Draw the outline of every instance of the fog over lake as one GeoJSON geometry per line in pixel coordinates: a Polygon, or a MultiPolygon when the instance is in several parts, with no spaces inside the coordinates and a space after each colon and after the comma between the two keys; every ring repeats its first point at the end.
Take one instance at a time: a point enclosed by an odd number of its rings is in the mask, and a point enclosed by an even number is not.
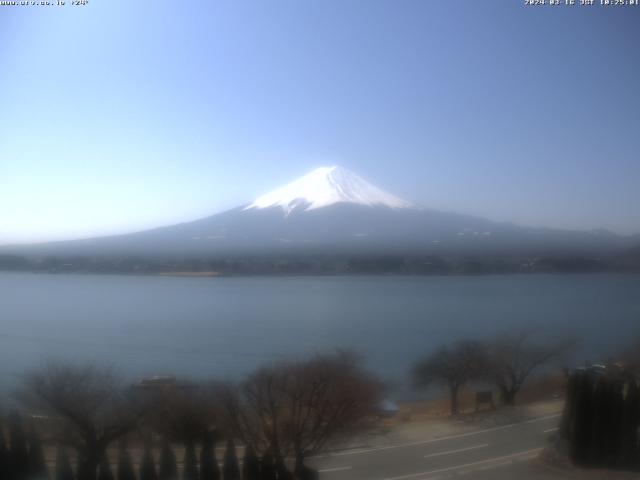
{"type": "Polygon", "coordinates": [[[406,383],[412,361],[443,343],[467,336],[483,339],[505,329],[536,324],[543,335],[554,336],[572,332],[583,339],[575,361],[597,360],[625,344],[632,335],[640,332],[640,277],[631,275],[534,275],[415,277],[280,277],[180,278],[174,277],[0,273],[0,388],[5,392],[14,387],[23,371],[50,358],[72,359],[83,362],[110,362],[132,376],[167,374],[192,377],[238,378],[265,361],[344,347],[356,349],[364,355],[368,367],[398,385],[406,383]]]}

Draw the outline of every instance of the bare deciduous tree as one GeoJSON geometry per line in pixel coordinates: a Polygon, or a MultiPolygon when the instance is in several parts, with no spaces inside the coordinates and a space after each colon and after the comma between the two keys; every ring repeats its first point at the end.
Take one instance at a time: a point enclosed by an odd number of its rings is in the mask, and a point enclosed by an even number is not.
{"type": "Polygon", "coordinates": [[[504,403],[511,406],[515,401],[516,396],[526,381],[535,370],[568,352],[576,344],[574,339],[564,339],[543,344],[534,342],[534,333],[530,330],[525,330],[520,332],[505,334],[488,344],[488,362],[486,368],[486,377],[499,389],[504,403]]]}
{"type": "Polygon", "coordinates": [[[433,383],[443,384],[449,389],[450,397],[450,410],[453,415],[459,413],[458,394],[460,389],[472,380],[480,378],[486,366],[486,349],[482,343],[469,340],[461,340],[450,346],[443,346],[414,366],[413,373],[414,380],[417,386],[425,387],[433,383]]]}
{"type": "Polygon", "coordinates": [[[261,368],[251,375],[246,381],[239,385],[229,385],[220,392],[222,405],[225,411],[227,433],[242,439],[246,445],[250,445],[257,451],[263,452],[275,445],[279,445],[279,439],[282,427],[281,417],[284,409],[284,396],[286,381],[286,376],[283,368],[276,367],[272,368],[261,368]]]}
{"type": "Polygon", "coordinates": [[[633,371],[636,373],[640,373],[640,336],[635,336],[623,350],[619,356],[619,357],[623,364],[629,371],[633,371]]]}
{"type": "Polygon", "coordinates": [[[231,431],[258,451],[269,452],[275,457],[293,454],[301,464],[306,456],[322,451],[330,442],[353,434],[373,421],[382,390],[379,382],[361,368],[356,356],[342,352],[329,355],[321,355],[306,361],[294,361],[284,362],[258,370],[240,386],[227,388],[223,401],[231,431]]]}
{"type": "Polygon", "coordinates": [[[172,387],[160,389],[154,392],[146,392],[145,401],[148,406],[147,422],[153,429],[169,439],[187,443],[201,442],[211,431],[215,427],[218,416],[217,406],[219,402],[215,387],[207,385],[188,384],[188,388],[180,387],[172,387]]]}
{"type": "Polygon", "coordinates": [[[57,438],[59,442],[74,447],[78,454],[78,480],[95,479],[99,463],[105,454],[107,447],[114,441],[130,432],[137,426],[144,409],[134,401],[134,397],[109,367],[79,366],[65,364],[51,363],[26,375],[22,397],[27,405],[57,420],[59,427],[57,438]]]}
{"type": "Polygon", "coordinates": [[[348,352],[339,352],[332,355],[319,355],[307,361],[291,364],[287,370],[287,379],[285,395],[285,410],[287,414],[284,426],[284,435],[297,462],[301,462],[306,456],[316,454],[324,450],[331,441],[349,436],[371,425],[375,418],[376,411],[380,403],[382,390],[380,382],[363,370],[356,356],[348,352]]]}

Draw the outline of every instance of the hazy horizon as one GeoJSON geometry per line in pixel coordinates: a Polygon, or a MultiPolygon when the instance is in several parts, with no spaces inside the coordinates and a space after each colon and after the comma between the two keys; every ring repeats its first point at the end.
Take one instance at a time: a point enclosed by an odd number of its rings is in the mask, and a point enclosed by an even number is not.
{"type": "MultiPolygon", "coordinates": [[[[51,239],[3,243],[0,238],[0,246],[25,245],[60,241],[75,240],[83,240],[95,238],[99,238],[103,236],[112,236],[123,235],[175,225],[182,223],[186,223],[222,213],[228,210],[226,209],[222,211],[217,211],[203,217],[191,218],[171,223],[148,226],[128,231],[118,231],[110,233],[90,235],[83,237],[55,238],[51,239]]],[[[401,199],[406,200],[412,203],[414,207],[421,208],[430,208],[428,206],[413,202],[409,199],[401,199]]],[[[538,228],[548,228],[548,225],[527,225],[521,224],[524,226],[538,228]]],[[[247,201],[230,208],[250,206],[250,201],[247,201]]],[[[628,235],[631,236],[640,235],[640,232],[633,232],[628,235]]],[[[269,192],[262,193],[271,193],[284,185],[281,185],[269,192]]],[[[466,212],[451,212],[464,214],[466,212]]],[[[516,223],[507,221],[504,223],[516,223]]],[[[494,220],[489,217],[488,220],[494,220]]],[[[321,170],[323,167],[319,167],[321,170]]],[[[578,231],[581,229],[575,229],[578,231]]]]}
{"type": "Polygon", "coordinates": [[[289,2],[191,2],[188,7],[93,1],[80,8],[1,8],[0,39],[5,47],[0,66],[9,86],[0,90],[0,181],[0,245],[84,238],[138,231],[202,218],[246,203],[324,164],[341,164],[390,193],[430,208],[478,216],[501,222],[575,230],[607,229],[620,234],[640,234],[639,203],[640,91],[632,86],[640,71],[640,59],[632,47],[640,38],[640,9],[593,7],[530,8],[518,2],[404,3],[328,1],[314,4],[289,2]]]}

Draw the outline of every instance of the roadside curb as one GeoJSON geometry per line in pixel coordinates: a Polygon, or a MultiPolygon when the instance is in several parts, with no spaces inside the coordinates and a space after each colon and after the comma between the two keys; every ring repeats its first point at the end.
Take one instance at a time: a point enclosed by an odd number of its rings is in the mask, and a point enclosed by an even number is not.
{"type": "Polygon", "coordinates": [[[602,479],[611,480],[635,480],[640,479],[640,472],[626,471],[619,471],[599,469],[588,469],[576,467],[569,463],[564,466],[547,458],[553,453],[549,451],[551,447],[545,447],[533,461],[531,462],[549,471],[567,478],[571,478],[589,480],[591,479],[596,480],[602,479]]]}

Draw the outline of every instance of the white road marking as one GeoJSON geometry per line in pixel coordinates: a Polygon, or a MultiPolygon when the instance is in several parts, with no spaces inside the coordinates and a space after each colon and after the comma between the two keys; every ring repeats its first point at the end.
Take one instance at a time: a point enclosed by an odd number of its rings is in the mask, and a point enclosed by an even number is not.
{"type": "Polygon", "coordinates": [[[489,465],[483,466],[480,467],[480,468],[464,470],[459,473],[464,474],[480,471],[485,471],[498,468],[500,467],[507,466],[511,465],[513,463],[509,460],[505,460],[497,463],[493,463],[489,465]]]}
{"type": "Polygon", "coordinates": [[[433,439],[388,446],[376,447],[367,449],[363,448],[354,450],[349,450],[330,454],[315,458],[335,457],[353,455],[368,453],[413,446],[422,445],[443,441],[471,436],[489,432],[501,430],[518,426],[524,424],[533,423],[559,417],[562,415],[559,413],[511,424],[495,427],[459,434],[451,435],[433,439]]]}
{"type": "Polygon", "coordinates": [[[490,445],[488,444],[479,444],[481,445],[477,445],[469,447],[452,450],[437,453],[429,454],[425,455],[424,458],[430,458],[440,456],[457,453],[476,449],[487,447],[490,445]]]}
{"type": "Polygon", "coordinates": [[[558,430],[558,427],[553,427],[555,428],[551,428],[549,429],[543,430],[543,433],[548,433],[553,432],[558,430]]]}
{"type": "Polygon", "coordinates": [[[465,464],[448,467],[422,472],[400,476],[387,478],[383,480],[402,480],[417,477],[424,477],[420,480],[428,480],[428,476],[449,471],[462,469],[492,462],[499,462],[508,459],[538,452],[544,448],[536,448],[511,454],[479,461],[465,464]]]}
{"type": "Polygon", "coordinates": [[[319,473],[325,473],[341,471],[346,471],[351,469],[353,467],[349,466],[344,466],[346,467],[340,467],[330,468],[318,470],[319,473]]]}
{"type": "MultiPolygon", "coordinates": [[[[558,414],[554,414],[536,418],[524,421],[519,423],[525,424],[532,423],[543,420],[560,417],[563,413],[556,413],[558,414]]],[[[518,423],[514,424],[517,425],[517,424],[518,423]]]]}

